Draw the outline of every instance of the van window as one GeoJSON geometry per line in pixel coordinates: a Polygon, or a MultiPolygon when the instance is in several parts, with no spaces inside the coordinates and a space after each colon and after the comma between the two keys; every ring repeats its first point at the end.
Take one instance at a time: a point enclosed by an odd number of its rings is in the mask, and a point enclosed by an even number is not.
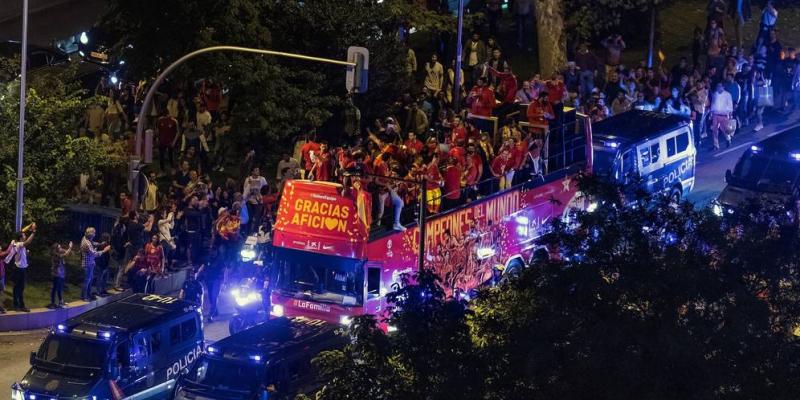
{"type": "Polygon", "coordinates": [[[197,328],[195,319],[189,319],[191,320],[184,321],[181,325],[181,341],[185,341],[190,339],[194,337],[197,331],[197,328]]]}
{"type": "Polygon", "coordinates": [[[130,356],[129,345],[127,341],[120,343],[117,347],[117,361],[123,366],[121,367],[126,367],[130,366],[130,356]]]}
{"type": "Polygon", "coordinates": [[[376,298],[380,296],[380,268],[374,267],[369,267],[367,270],[367,286],[368,298],[376,298]]]}
{"type": "Polygon", "coordinates": [[[170,328],[170,345],[175,345],[179,343],[181,339],[180,332],[180,325],[176,325],[170,328]]]}
{"type": "Polygon", "coordinates": [[[671,157],[677,154],[679,154],[687,150],[688,146],[688,133],[684,132],[680,134],[667,140],[667,156],[671,157]]]}
{"type": "Polygon", "coordinates": [[[649,146],[645,146],[640,148],[640,155],[643,169],[648,166],[657,162],[660,154],[659,143],[655,143],[649,146]]]}
{"type": "Polygon", "coordinates": [[[151,353],[155,353],[159,351],[160,350],[161,342],[161,332],[153,332],[150,337],[151,351],[151,353]]]}

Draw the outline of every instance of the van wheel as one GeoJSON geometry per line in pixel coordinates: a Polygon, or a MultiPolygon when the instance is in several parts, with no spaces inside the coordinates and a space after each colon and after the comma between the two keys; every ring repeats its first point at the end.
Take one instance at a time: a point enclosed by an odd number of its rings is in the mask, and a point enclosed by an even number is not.
{"type": "Polygon", "coordinates": [[[671,189],[669,193],[668,199],[671,204],[676,204],[680,203],[682,194],[681,190],[676,187],[671,189]]]}

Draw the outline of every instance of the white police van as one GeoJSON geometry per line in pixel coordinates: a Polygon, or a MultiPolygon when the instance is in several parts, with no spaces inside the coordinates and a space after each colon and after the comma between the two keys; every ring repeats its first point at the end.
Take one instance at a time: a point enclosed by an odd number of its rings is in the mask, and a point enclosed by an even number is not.
{"type": "Polygon", "coordinates": [[[12,386],[12,400],[89,399],[155,399],[168,397],[176,379],[203,351],[203,335],[200,314],[194,304],[171,297],[157,295],[136,294],[96,308],[57,325],[44,340],[39,350],[30,354],[31,369],[23,378],[12,386]]]}
{"type": "Polygon", "coordinates": [[[650,194],[662,194],[677,202],[692,190],[695,182],[696,152],[691,121],[686,117],[649,111],[631,110],[592,124],[593,146],[593,174],[621,186],[627,196],[641,190],[650,194]]]}

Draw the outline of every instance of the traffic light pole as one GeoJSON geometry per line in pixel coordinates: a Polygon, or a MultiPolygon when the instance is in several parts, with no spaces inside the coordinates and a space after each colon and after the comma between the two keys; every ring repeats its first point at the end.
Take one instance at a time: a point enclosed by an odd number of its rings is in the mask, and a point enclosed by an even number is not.
{"type": "Polygon", "coordinates": [[[132,195],[132,201],[135,208],[138,204],[138,180],[135,179],[141,157],[142,136],[145,126],[146,116],[149,114],[153,99],[157,89],[168,75],[179,66],[191,59],[199,55],[212,52],[240,52],[281,57],[352,67],[357,67],[357,62],[343,61],[284,52],[235,46],[214,46],[194,51],[185,55],[168,66],[158,76],[149,89],[146,95],[139,114],[136,130],[135,145],[134,155],[131,158],[129,176],[132,195]]]}

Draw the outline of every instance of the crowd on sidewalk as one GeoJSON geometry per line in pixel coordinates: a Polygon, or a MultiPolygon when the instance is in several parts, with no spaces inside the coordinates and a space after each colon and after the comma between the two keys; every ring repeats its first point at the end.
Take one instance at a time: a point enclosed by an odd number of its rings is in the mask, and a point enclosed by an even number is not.
{"type": "MultiPolygon", "coordinates": [[[[800,69],[794,48],[784,46],[779,39],[778,11],[768,1],[761,14],[756,42],[743,47],[739,28],[735,40],[725,32],[726,10],[748,23],[742,7],[728,8],[728,1],[711,0],[707,26],[695,30],[691,52],[669,68],[662,53],[652,68],[644,62],[627,67],[621,60],[627,44],[621,35],[610,35],[596,47],[580,42],[564,67],[547,78],[538,74],[519,80],[496,39],[503,10],[493,8],[496,2],[486,1],[489,37],[484,41],[483,29],[476,29],[463,44],[463,70],[456,74],[454,62],[433,55],[420,67],[415,50],[406,45],[406,72],[412,80],[419,71],[418,92],[403,95],[383,117],[365,123],[349,95],[344,115],[343,134],[327,142],[311,131],[296,139],[292,152],[287,151],[276,165],[264,165],[254,150],[248,149],[237,162],[231,162],[229,100],[222,84],[210,78],[191,82],[173,82],[159,89],[146,124],[154,133],[153,149],[158,161],[143,171],[138,190],[141,196],[135,210],[128,193],[114,191],[116,178],[86,171],[75,184],[74,200],[119,207],[122,211],[111,232],[86,231],[79,247],[85,277],[81,296],[85,301],[106,293],[106,285],[143,292],[153,290],[155,279],[184,264],[199,274],[211,301],[210,316],[216,315],[216,297],[226,272],[235,265],[241,240],[252,234],[270,234],[282,188],[287,179],[302,179],[342,183],[345,195],[353,196],[366,223],[374,228],[401,231],[417,215],[423,190],[429,214],[445,211],[546,173],[545,146],[547,132],[562,124],[565,107],[574,107],[596,121],[633,109],[685,115],[693,120],[698,140],[710,136],[709,146],[716,149],[742,126],[753,124],[760,130],[765,107],[786,110],[800,103],[800,69]],[[497,131],[479,122],[497,118],[497,131]],[[276,172],[267,178],[261,168],[276,172]]],[[[105,101],[87,108],[81,133],[103,140],[128,140],[133,151],[132,126],[147,88],[147,82],[112,85],[103,80],[95,90],[105,101]]],[[[14,307],[24,310],[25,250],[35,231],[20,234],[2,259],[16,262],[14,307]]],[[[75,248],[71,245],[52,244],[53,307],[60,306],[64,277],[63,259],[75,248]]],[[[513,9],[517,31],[517,47],[525,49],[531,15],[530,1],[516,0],[513,9]]]]}

